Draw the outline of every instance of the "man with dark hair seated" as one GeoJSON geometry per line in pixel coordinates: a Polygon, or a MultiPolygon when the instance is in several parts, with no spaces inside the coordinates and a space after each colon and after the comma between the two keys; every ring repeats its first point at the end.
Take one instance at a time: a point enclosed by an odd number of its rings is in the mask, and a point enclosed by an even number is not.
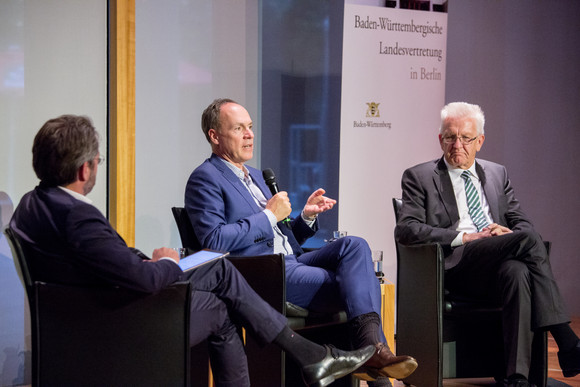
{"type": "Polygon", "coordinates": [[[146,293],[153,293],[176,281],[190,281],[192,289],[190,345],[195,345],[207,338],[214,378],[217,386],[250,386],[247,362],[242,340],[238,334],[240,325],[263,344],[273,343],[287,352],[301,366],[305,382],[321,387],[355,370],[374,354],[375,349],[371,346],[348,352],[310,342],[289,329],[285,317],[275,311],[253,291],[241,275],[228,260],[216,260],[184,274],[178,265],[179,257],[176,251],[165,247],[154,250],[151,260],[135,249],[129,248],[104,217],[86,196],[94,186],[99,165],[103,159],[99,153],[99,140],[97,132],[88,117],[65,115],[46,122],[35,137],[33,147],[33,167],[40,180],[40,185],[24,196],[14,213],[10,226],[28,246],[32,253],[26,257],[34,280],[74,285],[111,285],[146,293]]]}

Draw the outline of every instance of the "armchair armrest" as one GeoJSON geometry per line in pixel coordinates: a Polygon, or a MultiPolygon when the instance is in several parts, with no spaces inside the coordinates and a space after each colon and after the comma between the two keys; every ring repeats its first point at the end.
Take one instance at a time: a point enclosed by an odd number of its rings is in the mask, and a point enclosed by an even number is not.
{"type": "Polygon", "coordinates": [[[428,385],[433,382],[426,375],[441,375],[443,367],[443,348],[442,344],[443,330],[443,289],[444,259],[441,246],[437,244],[406,246],[397,243],[398,268],[397,273],[397,353],[411,353],[418,361],[424,372],[412,375],[404,381],[416,385],[428,385]],[[431,332],[424,332],[427,328],[431,332]]]}
{"type": "Polygon", "coordinates": [[[189,282],[174,283],[155,294],[142,294],[119,288],[94,288],[36,282],[33,287],[35,306],[31,311],[33,326],[33,385],[146,385],[188,385],[190,347],[189,338],[191,292],[189,282]]]}

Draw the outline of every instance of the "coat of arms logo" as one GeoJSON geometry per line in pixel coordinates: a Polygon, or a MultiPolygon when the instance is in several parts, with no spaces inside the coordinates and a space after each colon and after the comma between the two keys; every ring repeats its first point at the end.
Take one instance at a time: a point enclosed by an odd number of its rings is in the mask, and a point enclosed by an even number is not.
{"type": "Polygon", "coordinates": [[[380,117],[380,113],[378,107],[380,103],[372,102],[368,103],[367,102],[368,107],[366,113],[366,117],[380,117]]]}

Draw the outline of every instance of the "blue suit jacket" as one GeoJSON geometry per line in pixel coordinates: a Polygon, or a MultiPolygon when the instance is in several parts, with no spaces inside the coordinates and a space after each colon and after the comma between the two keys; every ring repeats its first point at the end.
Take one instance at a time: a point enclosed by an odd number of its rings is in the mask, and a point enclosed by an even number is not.
{"type": "MultiPolygon", "coordinates": [[[[201,247],[230,252],[235,255],[259,255],[272,253],[274,246],[274,234],[267,216],[257,204],[245,185],[217,155],[213,155],[192,172],[187,183],[185,194],[185,206],[194,230],[201,247]]],[[[317,224],[312,228],[307,225],[300,216],[288,224],[278,223],[279,228],[287,237],[295,254],[301,254],[303,249],[299,246],[315,233],[317,224]]],[[[261,172],[254,168],[246,166],[252,178],[268,200],[272,196],[263,179],[261,172]]]]}
{"type": "Polygon", "coordinates": [[[129,248],[96,207],[76,199],[59,188],[53,187],[43,187],[42,185],[23,196],[11,219],[10,226],[31,248],[32,253],[26,256],[33,280],[75,285],[112,285],[149,293],[158,291],[181,277],[183,271],[174,263],[164,260],[154,263],[145,261],[136,254],[136,250],[129,248]]]}

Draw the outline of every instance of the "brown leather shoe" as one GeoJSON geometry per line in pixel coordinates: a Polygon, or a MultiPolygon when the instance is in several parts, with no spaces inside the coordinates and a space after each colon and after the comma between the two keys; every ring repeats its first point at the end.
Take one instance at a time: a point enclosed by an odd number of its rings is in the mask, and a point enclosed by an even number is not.
{"type": "Polygon", "coordinates": [[[397,356],[392,353],[388,346],[383,343],[379,343],[375,345],[376,351],[374,355],[360,368],[354,373],[355,377],[363,380],[372,381],[381,376],[397,379],[403,379],[412,374],[418,365],[417,361],[412,357],[408,356],[397,356]]]}

